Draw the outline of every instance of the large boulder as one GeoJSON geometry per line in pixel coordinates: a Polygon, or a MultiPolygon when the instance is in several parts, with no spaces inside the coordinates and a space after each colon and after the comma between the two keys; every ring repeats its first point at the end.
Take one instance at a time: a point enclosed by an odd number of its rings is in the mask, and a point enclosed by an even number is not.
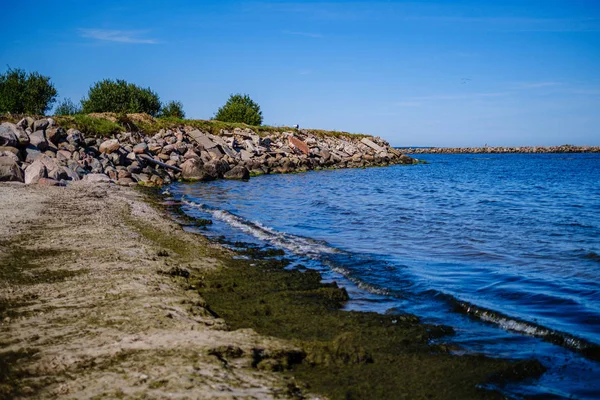
{"type": "Polygon", "coordinates": [[[224,174],[224,178],[226,179],[247,180],[250,178],[250,171],[244,166],[240,165],[236,166],[232,169],[224,174]]]}
{"type": "Polygon", "coordinates": [[[214,179],[223,178],[225,173],[230,170],[230,166],[226,161],[222,160],[212,160],[204,164],[204,170],[209,176],[211,180],[214,179]]]}
{"type": "Polygon", "coordinates": [[[0,124],[0,146],[17,147],[19,143],[17,133],[17,126],[14,124],[5,122],[5,123],[0,124]]]}
{"type": "Polygon", "coordinates": [[[13,181],[24,182],[23,173],[20,168],[18,164],[15,160],[10,157],[6,156],[0,156],[0,181],[13,181]]]}
{"type": "Polygon", "coordinates": [[[206,174],[203,168],[202,164],[200,160],[196,158],[191,158],[182,163],[181,166],[182,174],[182,178],[188,180],[206,180],[206,174]]]}
{"type": "Polygon", "coordinates": [[[33,184],[37,183],[41,178],[45,178],[48,176],[46,167],[39,158],[25,169],[25,178],[24,180],[25,184],[33,184]]]}
{"type": "Polygon", "coordinates": [[[36,131],[32,133],[29,137],[30,141],[30,144],[37,147],[42,152],[47,150],[49,146],[47,140],[46,140],[44,131],[40,130],[36,130],[36,131]]]}

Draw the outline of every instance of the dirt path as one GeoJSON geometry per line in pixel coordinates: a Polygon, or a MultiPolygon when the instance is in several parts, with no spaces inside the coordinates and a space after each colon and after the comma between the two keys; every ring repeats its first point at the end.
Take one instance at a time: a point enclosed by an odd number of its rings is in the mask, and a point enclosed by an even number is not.
{"type": "Polygon", "coordinates": [[[215,251],[204,239],[187,233],[143,202],[133,189],[115,186],[75,184],[65,188],[0,184],[0,398],[191,398],[288,398],[299,391],[291,379],[253,367],[252,354],[291,350],[286,343],[260,336],[251,330],[225,331],[225,321],[213,317],[196,290],[186,290],[186,271],[211,269],[220,262],[210,254],[215,251]],[[248,355],[229,362],[221,355],[230,351],[248,355]],[[171,243],[185,246],[184,251],[172,251],[171,243]]]}

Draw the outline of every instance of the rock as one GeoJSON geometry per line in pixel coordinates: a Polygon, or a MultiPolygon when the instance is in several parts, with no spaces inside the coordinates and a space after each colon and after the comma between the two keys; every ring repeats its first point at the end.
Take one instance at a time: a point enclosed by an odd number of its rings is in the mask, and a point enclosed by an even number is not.
{"type": "Polygon", "coordinates": [[[244,161],[248,161],[252,160],[252,154],[249,152],[243,149],[242,149],[239,154],[243,162],[244,161]]]}
{"type": "Polygon", "coordinates": [[[60,184],[62,183],[57,180],[49,178],[40,178],[37,183],[40,185],[49,186],[63,186],[60,184]]]}
{"type": "Polygon", "coordinates": [[[364,144],[368,146],[374,150],[378,153],[379,153],[385,150],[385,149],[378,145],[374,143],[374,142],[367,138],[364,138],[360,141],[364,144]]]}
{"type": "Polygon", "coordinates": [[[57,160],[62,161],[66,161],[71,159],[72,155],[72,153],[67,150],[58,150],[56,154],[56,156],[57,160]]]}
{"type": "Polygon", "coordinates": [[[118,140],[116,139],[111,139],[106,141],[105,141],[100,145],[99,150],[101,153],[110,154],[120,149],[120,144],[118,140]]]}
{"type": "Polygon", "coordinates": [[[205,180],[206,173],[205,172],[200,161],[195,158],[190,158],[181,164],[182,176],[183,179],[192,180],[205,180]]]}
{"type": "Polygon", "coordinates": [[[311,152],[310,151],[309,147],[301,140],[293,136],[289,136],[288,139],[289,145],[291,148],[299,150],[302,153],[307,155],[311,152]]]}
{"type": "Polygon", "coordinates": [[[187,134],[205,149],[208,150],[214,147],[218,144],[215,143],[207,136],[199,130],[195,129],[187,134]]]}
{"type": "Polygon", "coordinates": [[[110,178],[106,174],[100,173],[91,173],[86,175],[85,175],[82,180],[83,181],[87,182],[100,183],[106,183],[110,182],[110,178]]]}
{"type": "Polygon", "coordinates": [[[11,123],[7,122],[0,124],[0,146],[17,147],[19,143],[17,133],[17,129],[18,129],[16,125],[11,123]]]}
{"type": "Polygon", "coordinates": [[[31,144],[29,144],[25,149],[26,162],[31,163],[35,161],[40,155],[42,155],[41,151],[35,146],[31,144]]]}
{"type": "Polygon", "coordinates": [[[23,172],[16,161],[10,157],[6,156],[0,156],[0,181],[9,181],[24,182],[23,172]]]}
{"type": "Polygon", "coordinates": [[[222,178],[226,172],[230,170],[229,164],[223,160],[212,160],[204,165],[204,169],[211,179],[215,179],[222,178]]]}
{"type": "Polygon", "coordinates": [[[56,145],[57,145],[61,142],[67,139],[67,134],[66,132],[63,128],[59,127],[51,127],[53,128],[48,128],[46,131],[46,136],[47,140],[48,140],[56,145]]]}
{"type": "Polygon", "coordinates": [[[33,132],[29,137],[31,145],[35,146],[42,152],[47,150],[49,146],[47,141],[45,137],[44,131],[40,130],[33,132]]]}
{"type": "Polygon", "coordinates": [[[48,119],[39,119],[41,120],[36,120],[33,124],[33,131],[41,130],[44,132],[49,125],[49,123],[48,119]]]}
{"type": "Polygon", "coordinates": [[[24,180],[25,184],[33,184],[38,182],[42,178],[47,178],[47,170],[45,165],[40,161],[41,156],[25,169],[25,176],[24,180]]]}
{"type": "Polygon", "coordinates": [[[250,171],[246,167],[238,165],[239,166],[236,166],[232,169],[224,174],[224,178],[227,179],[248,180],[250,177],[250,171]]]}
{"type": "Polygon", "coordinates": [[[137,144],[133,147],[133,153],[138,154],[142,154],[148,151],[148,146],[145,142],[137,144]]]}
{"type": "Polygon", "coordinates": [[[68,180],[77,181],[81,180],[79,175],[75,170],[70,167],[62,167],[64,172],[66,175],[68,180]]]}
{"type": "Polygon", "coordinates": [[[72,128],[67,131],[67,139],[69,143],[75,146],[80,146],[84,144],[85,140],[82,133],[79,130],[72,128]]]}

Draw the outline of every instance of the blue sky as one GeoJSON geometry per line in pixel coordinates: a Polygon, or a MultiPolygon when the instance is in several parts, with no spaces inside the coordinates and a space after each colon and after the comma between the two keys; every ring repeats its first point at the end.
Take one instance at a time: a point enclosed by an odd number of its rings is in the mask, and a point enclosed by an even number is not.
{"type": "Polygon", "coordinates": [[[4,18],[0,28],[0,65],[17,67],[51,76],[61,98],[82,99],[92,83],[105,78],[123,79],[157,91],[163,101],[180,99],[189,118],[210,119],[231,93],[247,93],[261,105],[265,123],[368,133],[381,136],[394,145],[446,146],[600,144],[600,0],[441,1],[324,2],[310,1],[151,1],[64,1],[58,2],[6,2],[2,6],[4,18]]]}

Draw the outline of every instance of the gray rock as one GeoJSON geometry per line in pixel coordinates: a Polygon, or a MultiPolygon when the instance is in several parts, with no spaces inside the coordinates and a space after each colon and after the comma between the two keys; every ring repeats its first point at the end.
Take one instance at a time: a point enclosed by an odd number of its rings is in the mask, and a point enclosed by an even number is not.
{"type": "Polygon", "coordinates": [[[66,179],[74,181],[78,181],[80,180],[80,176],[79,175],[75,170],[70,167],[63,167],[64,174],[68,177],[66,179]]]}
{"type": "Polygon", "coordinates": [[[367,138],[363,138],[362,140],[361,138],[361,142],[368,146],[374,150],[378,153],[379,153],[385,150],[385,149],[378,145],[374,143],[374,142],[367,138]]]}
{"type": "Polygon", "coordinates": [[[0,124],[0,146],[18,147],[19,142],[17,134],[17,129],[18,129],[16,125],[11,123],[7,122],[0,124]]]}
{"type": "Polygon", "coordinates": [[[31,145],[36,146],[39,150],[43,152],[47,150],[49,146],[47,140],[46,140],[44,131],[40,130],[36,130],[36,131],[32,133],[29,137],[31,145]]]}
{"type": "Polygon", "coordinates": [[[194,158],[190,158],[183,163],[181,165],[182,174],[182,178],[188,180],[206,180],[207,174],[203,168],[202,164],[198,159],[194,158]]]}
{"type": "Polygon", "coordinates": [[[106,183],[110,182],[110,178],[106,174],[100,173],[91,173],[86,175],[85,175],[82,180],[83,181],[87,182],[100,183],[106,183]]]}
{"type": "Polygon", "coordinates": [[[65,130],[63,128],[59,127],[51,127],[53,128],[48,128],[46,131],[46,136],[47,140],[48,140],[56,145],[63,141],[67,139],[67,134],[65,130]]]}
{"type": "Polygon", "coordinates": [[[39,119],[41,120],[36,120],[33,124],[33,131],[41,130],[44,132],[49,125],[49,123],[48,119],[39,119]]]}
{"type": "Polygon", "coordinates": [[[142,154],[148,151],[148,146],[145,142],[137,144],[133,147],[133,153],[138,154],[142,154]]]}
{"type": "Polygon", "coordinates": [[[67,139],[69,143],[75,146],[80,146],[84,144],[85,140],[83,135],[79,130],[72,128],[67,131],[67,139]]]}
{"type": "Polygon", "coordinates": [[[224,178],[227,179],[246,180],[250,178],[250,171],[246,167],[238,165],[239,166],[236,166],[232,169],[224,174],[224,178]]]}
{"type": "Polygon", "coordinates": [[[24,182],[23,172],[16,161],[10,157],[6,156],[0,156],[0,181],[9,181],[24,182]]]}
{"type": "Polygon", "coordinates": [[[29,163],[31,163],[35,161],[38,157],[42,155],[42,152],[35,146],[31,144],[29,144],[25,149],[25,157],[26,155],[25,161],[29,163]]]}
{"type": "Polygon", "coordinates": [[[249,152],[245,150],[241,150],[239,154],[242,160],[244,161],[248,161],[252,159],[252,154],[249,152]]]}
{"type": "Polygon", "coordinates": [[[207,150],[212,149],[210,148],[216,147],[217,144],[213,142],[210,138],[199,130],[194,130],[190,132],[187,134],[191,137],[199,144],[207,150]]]}
{"type": "Polygon", "coordinates": [[[48,176],[46,167],[39,158],[25,169],[25,175],[24,180],[25,184],[34,184],[38,182],[41,178],[45,178],[48,176]]]}
{"type": "Polygon", "coordinates": [[[223,178],[224,174],[231,169],[228,163],[223,160],[212,160],[204,165],[204,169],[208,176],[213,179],[223,178]]]}

